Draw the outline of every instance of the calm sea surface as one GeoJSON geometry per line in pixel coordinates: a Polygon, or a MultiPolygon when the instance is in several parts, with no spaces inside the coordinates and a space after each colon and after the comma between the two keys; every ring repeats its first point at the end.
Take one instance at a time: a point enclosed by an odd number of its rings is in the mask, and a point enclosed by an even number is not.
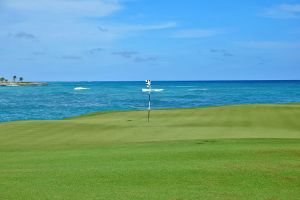
{"type": "MultiPolygon", "coordinates": [[[[110,110],[131,110],[146,109],[148,101],[148,94],[141,91],[145,86],[145,82],[51,82],[48,86],[34,87],[0,87],[0,121],[47,119],[62,119],[68,117],[75,116],[91,112],[110,110]],[[77,87],[90,88],[87,90],[73,90],[77,87]]],[[[153,109],[166,108],[182,108],[221,105],[238,104],[275,103],[281,103],[300,102],[300,81],[193,81],[156,82],[152,82],[152,89],[165,89],[161,92],[152,93],[153,109]]]]}

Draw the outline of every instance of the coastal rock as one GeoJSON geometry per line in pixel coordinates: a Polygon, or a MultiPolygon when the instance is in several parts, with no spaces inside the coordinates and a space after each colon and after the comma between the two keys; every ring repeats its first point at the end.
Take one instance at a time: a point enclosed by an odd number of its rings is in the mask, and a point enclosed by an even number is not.
{"type": "Polygon", "coordinates": [[[0,86],[11,86],[9,87],[18,86],[43,86],[47,85],[47,83],[41,82],[0,82],[0,86]]]}

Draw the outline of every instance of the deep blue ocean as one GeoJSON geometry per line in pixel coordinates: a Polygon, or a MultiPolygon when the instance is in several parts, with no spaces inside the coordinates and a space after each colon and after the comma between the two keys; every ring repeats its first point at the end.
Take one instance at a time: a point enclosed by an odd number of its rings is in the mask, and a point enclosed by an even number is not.
{"type": "MultiPolygon", "coordinates": [[[[61,119],[97,111],[118,110],[133,110],[146,109],[148,104],[148,94],[142,92],[142,88],[145,88],[145,82],[50,82],[48,86],[22,87],[0,87],[0,121],[28,120],[45,119],[61,119]],[[73,90],[77,87],[90,88],[87,90],[73,90]]],[[[169,108],[183,108],[222,105],[239,104],[276,103],[283,103],[300,102],[300,81],[174,81],[170,82],[156,81],[152,81],[152,89],[165,89],[161,92],[156,92],[152,93],[152,109],[169,108]]]]}

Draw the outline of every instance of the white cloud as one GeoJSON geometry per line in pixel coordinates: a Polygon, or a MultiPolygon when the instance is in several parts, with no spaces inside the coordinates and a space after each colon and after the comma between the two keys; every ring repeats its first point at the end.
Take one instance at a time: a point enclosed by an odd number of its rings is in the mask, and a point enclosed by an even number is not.
{"type": "MultiPolygon", "coordinates": [[[[116,36],[108,32],[107,33],[103,32],[102,35],[96,28],[98,22],[95,20],[90,20],[89,17],[96,17],[98,18],[111,15],[118,11],[122,8],[118,0],[1,0],[3,12],[1,17],[8,20],[0,20],[2,26],[2,30],[0,30],[3,34],[25,32],[29,33],[34,32],[36,36],[43,42],[51,43],[60,41],[64,42],[69,41],[75,43],[74,41],[98,41],[108,42],[114,39],[116,36]]],[[[25,38],[24,33],[22,38],[25,38]]]]}
{"type": "Polygon", "coordinates": [[[150,31],[163,30],[168,29],[172,29],[177,27],[177,23],[175,22],[165,22],[153,24],[111,24],[103,22],[102,22],[100,27],[103,28],[97,32],[100,34],[104,36],[110,36],[113,38],[121,38],[134,35],[139,34],[143,32],[150,31]],[[107,31],[102,31],[102,29],[106,30],[107,31]]]}
{"type": "Polygon", "coordinates": [[[291,49],[300,48],[300,41],[298,42],[294,42],[276,41],[247,41],[243,42],[238,42],[238,45],[244,47],[249,48],[266,49],[291,49]]]}
{"type": "Polygon", "coordinates": [[[177,27],[177,23],[175,22],[162,22],[164,23],[150,24],[108,24],[104,25],[105,29],[112,32],[121,32],[119,33],[132,32],[149,31],[158,30],[169,29],[177,27]]]}
{"type": "Polygon", "coordinates": [[[121,8],[120,4],[115,0],[37,0],[39,1],[33,0],[4,0],[4,6],[9,9],[21,12],[39,13],[43,13],[43,14],[47,13],[56,14],[88,16],[106,16],[111,14],[116,11],[120,10],[121,8]]]}
{"type": "Polygon", "coordinates": [[[263,16],[273,18],[289,19],[294,18],[299,18],[300,16],[300,4],[283,4],[281,5],[275,6],[266,10],[263,14],[263,16]]]}
{"type": "Polygon", "coordinates": [[[172,37],[179,38],[196,38],[209,37],[217,35],[221,33],[219,30],[205,29],[188,29],[186,30],[180,30],[172,34],[172,37]]]}
{"type": "Polygon", "coordinates": [[[134,29],[143,31],[152,30],[158,30],[167,29],[174,28],[178,25],[177,24],[176,22],[169,22],[165,23],[156,24],[148,25],[136,25],[131,27],[134,29]]]}
{"type": "Polygon", "coordinates": [[[108,16],[122,9],[121,0],[0,0],[3,4],[8,17],[12,19],[11,15],[18,20],[13,21],[13,23],[6,23],[4,32],[35,32],[41,40],[58,40],[62,38],[64,41],[69,40],[94,40],[108,42],[119,38],[123,38],[127,36],[138,34],[144,31],[150,31],[174,28],[178,25],[176,22],[171,21],[149,24],[129,24],[107,23],[106,18],[101,20],[99,17],[108,16]],[[97,17],[94,19],[88,17],[97,17]]]}
{"type": "Polygon", "coordinates": [[[114,23],[115,19],[110,20],[109,16],[116,13],[123,8],[122,0],[0,0],[0,4],[5,5],[0,9],[4,9],[0,14],[0,24],[3,26],[0,30],[0,36],[8,35],[12,38],[21,38],[18,40],[13,40],[13,43],[17,45],[35,37],[35,41],[39,41],[39,46],[44,46],[53,51],[60,50],[63,54],[67,49],[74,50],[75,55],[81,48],[92,49],[96,46],[100,46],[107,49],[117,45],[120,40],[129,37],[136,36],[145,32],[151,31],[171,29],[177,27],[177,23],[173,21],[164,21],[153,23],[139,23],[135,24],[129,23],[114,23]]]}

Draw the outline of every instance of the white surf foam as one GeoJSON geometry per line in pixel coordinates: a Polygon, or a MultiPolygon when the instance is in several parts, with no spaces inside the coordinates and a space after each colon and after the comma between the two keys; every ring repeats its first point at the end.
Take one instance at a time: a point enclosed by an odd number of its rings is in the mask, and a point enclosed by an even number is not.
{"type": "Polygon", "coordinates": [[[74,90],[89,90],[90,88],[79,87],[75,87],[77,88],[74,88],[74,90]]]}
{"type": "Polygon", "coordinates": [[[163,89],[144,89],[143,87],[142,92],[150,92],[148,91],[153,92],[161,92],[165,90],[163,89]]]}

